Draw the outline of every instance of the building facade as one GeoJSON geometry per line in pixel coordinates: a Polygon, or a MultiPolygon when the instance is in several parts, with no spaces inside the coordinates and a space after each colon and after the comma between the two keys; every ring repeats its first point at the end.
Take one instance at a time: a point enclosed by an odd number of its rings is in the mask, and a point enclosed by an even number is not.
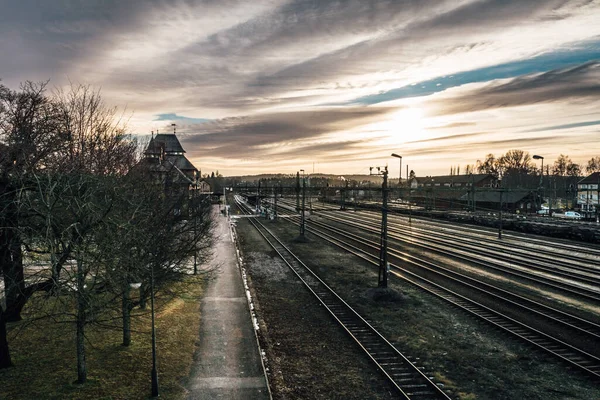
{"type": "Polygon", "coordinates": [[[135,168],[136,172],[155,184],[163,186],[165,194],[172,203],[173,212],[177,215],[185,216],[196,191],[198,186],[199,170],[185,157],[185,152],[175,133],[171,134],[158,134],[152,137],[144,153],[144,157],[135,168]]]}
{"type": "Polygon", "coordinates": [[[580,210],[585,216],[587,218],[591,218],[598,214],[600,204],[599,200],[600,196],[600,172],[595,172],[584,178],[577,183],[577,204],[580,210]]]}

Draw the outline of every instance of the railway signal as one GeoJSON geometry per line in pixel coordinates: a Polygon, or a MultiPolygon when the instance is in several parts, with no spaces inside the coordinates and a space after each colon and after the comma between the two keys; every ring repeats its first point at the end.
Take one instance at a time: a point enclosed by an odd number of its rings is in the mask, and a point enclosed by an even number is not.
{"type": "Polygon", "coordinates": [[[374,167],[370,167],[370,175],[379,175],[383,177],[382,192],[382,211],[381,234],[380,246],[379,265],[379,270],[378,287],[387,288],[388,284],[388,277],[389,271],[387,257],[387,247],[388,237],[387,233],[388,191],[388,185],[387,181],[388,175],[388,170],[386,165],[384,168],[376,167],[377,172],[373,172],[374,167]]]}

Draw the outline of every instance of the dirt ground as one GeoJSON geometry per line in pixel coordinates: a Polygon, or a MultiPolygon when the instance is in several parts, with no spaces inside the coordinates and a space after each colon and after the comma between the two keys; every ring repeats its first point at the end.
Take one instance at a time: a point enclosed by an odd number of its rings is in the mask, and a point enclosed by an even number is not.
{"type": "MultiPolygon", "coordinates": [[[[399,279],[390,279],[390,288],[401,295],[390,301],[373,296],[377,281],[377,271],[375,267],[310,235],[308,243],[294,243],[299,228],[282,219],[268,222],[269,228],[287,241],[290,248],[324,280],[404,353],[425,369],[425,373],[444,385],[444,390],[454,399],[537,399],[552,400],[579,399],[583,400],[600,399],[600,384],[577,372],[571,371],[563,364],[513,339],[399,279]]],[[[244,266],[246,270],[260,328],[260,341],[266,357],[271,388],[275,399],[382,399],[397,398],[396,393],[357,346],[334,321],[269,247],[246,220],[241,217],[236,224],[244,266]]]]}

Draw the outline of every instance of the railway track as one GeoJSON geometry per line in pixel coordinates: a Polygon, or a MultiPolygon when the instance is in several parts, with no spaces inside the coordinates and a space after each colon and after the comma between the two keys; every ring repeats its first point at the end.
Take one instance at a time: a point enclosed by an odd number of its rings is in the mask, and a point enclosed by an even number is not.
{"type": "MultiPolygon", "coordinates": [[[[510,245],[510,256],[514,259],[518,259],[531,266],[542,264],[552,266],[549,270],[571,269],[582,273],[597,274],[600,270],[600,251],[582,246],[567,246],[559,242],[555,244],[552,240],[547,239],[542,243],[536,242],[541,254],[532,254],[532,245],[524,245],[523,242],[529,242],[530,238],[520,237],[516,240],[508,238],[504,234],[504,239],[499,241],[496,237],[497,233],[484,230],[465,229],[459,226],[451,228],[447,225],[426,224],[421,223],[417,226],[412,226],[410,231],[411,235],[429,239],[435,239],[446,244],[460,238],[461,244],[472,252],[484,255],[488,254],[494,256],[499,254],[507,256],[506,247],[510,245]],[[568,251],[568,257],[559,251],[568,251]]],[[[360,213],[353,216],[348,216],[349,219],[376,222],[381,218],[373,213],[360,213]]],[[[390,218],[390,222],[400,231],[407,232],[406,224],[402,223],[398,219],[390,218]]]]}
{"type": "MultiPolygon", "coordinates": [[[[393,274],[415,285],[425,291],[449,302],[455,306],[536,347],[595,377],[600,379],[600,358],[548,334],[522,321],[518,320],[468,297],[441,284],[418,274],[406,268],[406,263],[412,264],[420,269],[425,268],[437,274],[435,266],[411,260],[404,254],[398,254],[392,251],[388,256],[391,261],[391,266],[394,270],[393,274]],[[400,263],[404,264],[402,268],[399,267],[400,263]]],[[[307,231],[343,249],[352,253],[373,264],[378,266],[378,258],[375,254],[378,248],[376,243],[368,243],[371,251],[364,250],[365,239],[357,236],[351,240],[361,245],[348,244],[350,235],[346,232],[333,232],[328,226],[316,228],[312,220],[307,231]]],[[[591,341],[596,344],[600,330],[600,326],[564,313],[553,314],[555,310],[551,310],[545,306],[540,306],[545,310],[543,314],[529,305],[518,304],[514,299],[510,301],[513,307],[521,307],[531,313],[538,313],[538,318],[546,318],[552,320],[553,324],[562,325],[572,331],[576,331],[581,335],[589,335],[591,341]]],[[[487,296],[493,296],[499,301],[507,301],[492,292],[485,292],[487,296]]],[[[482,291],[485,289],[473,287],[473,282],[469,282],[468,288],[482,291]]],[[[446,275],[444,279],[454,279],[446,275]]]]}
{"type": "MultiPolygon", "coordinates": [[[[548,237],[529,234],[522,234],[517,232],[506,231],[502,233],[505,239],[514,240],[512,244],[515,249],[520,249],[529,250],[528,246],[520,246],[519,241],[525,240],[530,244],[535,244],[541,246],[548,246],[550,241],[553,250],[561,250],[579,253],[595,257],[600,257],[600,245],[589,243],[578,243],[568,240],[552,237],[548,237]]],[[[434,219],[422,216],[417,217],[413,215],[413,218],[419,221],[419,225],[421,229],[428,229],[438,232],[445,227],[449,229],[455,234],[480,235],[481,240],[493,244],[497,242],[494,238],[497,234],[497,229],[480,226],[474,226],[466,224],[456,224],[449,221],[434,219]],[[488,236],[488,238],[481,238],[481,235],[488,236]]],[[[327,206],[314,207],[315,212],[326,211],[335,211],[340,210],[339,204],[327,204],[327,206]]],[[[389,217],[398,216],[407,217],[404,209],[402,213],[398,213],[392,204],[389,209],[389,217]]],[[[278,204],[292,205],[295,211],[295,204],[288,199],[280,199],[278,204]]],[[[585,262],[585,257],[580,257],[576,254],[572,254],[573,259],[580,259],[585,262]]],[[[352,204],[348,203],[347,208],[355,208],[352,204]]],[[[598,226],[593,223],[587,224],[592,227],[598,226]]],[[[372,209],[361,209],[367,212],[372,209]]],[[[361,210],[359,206],[357,210],[361,210]]]]}
{"type": "MultiPolygon", "coordinates": [[[[516,248],[522,248],[527,249],[528,247],[519,245],[519,241],[526,241],[530,244],[542,246],[552,246],[552,250],[560,250],[580,253],[595,257],[600,257],[600,245],[582,242],[575,242],[570,240],[553,237],[547,237],[530,234],[524,234],[512,231],[503,231],[503,238],[516,241],[513,243],[516,248]]],[[[420,217],[421,226],[429,226],[433,229],[438,229],[445,226],[456,232],[463,232],[467,234],[485,235],[491,237],[497,236],[497,229],[465,225],[454,224],[450,222],[441,220],[431,220],[427,218],[420,217]]]]}
{"type": "MultiPolygon", "coordinates": [[[[545,265],[530,262],[523,257],[518,257],[502,252],[489,252],[485,250],[464,244],[462,238],[460,244],[456,244],[456,240],[440,239],[436,236],[420,234],[414,230],[409,233],[403,229],[399,229],[392,221],[389,225],[389,238],[399,242],[450,257],[456,260],[464,261],[487,271],[492,270],[523,279],[580,297],[589,301],[600,302],[600,279],[592,271],[600,272],[600,266],[585,268],[578,270],[561,268],[557,263],[545,265]]],[[[379,229],[371,219],[369,223],[352,216],[344,217],[320,213],[320,217],[374,234],[379,234],[379,229]]]]}
{"type": "MultiPolygon", "coordinates": [[[[450,399],[443,391],[416,366],[379,333],[375,328],[364,319],[303,263],[273,234],[262,224],[257,219],[249,218],[250,222],[284,261],[336,320],[366,353],[369,357],[396,388],[403,399],[450,399]]],[[[243,202],[237,203],[241,209],[247,209],[243,202]]]]}

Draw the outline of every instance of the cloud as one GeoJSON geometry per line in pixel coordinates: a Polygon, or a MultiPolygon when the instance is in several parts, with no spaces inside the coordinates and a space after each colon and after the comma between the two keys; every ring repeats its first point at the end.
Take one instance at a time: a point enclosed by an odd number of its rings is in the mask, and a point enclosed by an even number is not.
{"type": "Polygon", "coordinates": [[[210,119],[198,118],[193,118],[182,116],[180,116],[175,113],[166,113],[164,114],[158,114],[154,120],[155,121],[176,121],[181,122],[187,124],[199,124],[212,121],[210,119]]]}
{"type": "Polygon", "coordinates": [[[466,88],[453,95],[451,90],[447,96],[441,97],[429,103],[430,106],[437,110],[437,115],[444,115],[478,111],[489,109],[523,106],[547,102],[580,101],[585,99],[596,100],[600,99],[600,62],[591,62],[569,68],[555,70],[539,74],[528,75],[516,78],[506,82],[496,82],[472,89],[466,88]]]}
{"type": "Polygon", "coordinates": [[[447,125],[437,126],[427,127],[427,131],[428,130],[447,129],[458,128],[469,126],[473,126],[477,124],[474,122],[453,122],[455,123],[445,124],[447,125]]]}
{"type": "Polygon", "coordinates": [[[398,99],[425,96],[444,91],[450,88],[470,83],[483,82],[520,76],[540,72],[545,72],[565,67],[589,62],[600,59],[600,42],[596,41],[591,43],[582,44],[580,48],[575,49],[555,51],[535,57],[463,72],[434,78],[430,80],[415,83],[381,93],[364,96],[349,102],[351,104],[375,104],[398,99]]]}
{"type": "Polygon", "coordinates": [[[306,155],[301,153],[303,149],[315,156],[322,150],[321,156],[326,157],[328,150],[336,149],[340,152],[361,142],[345,135],[334,141],[328,138],[328,134],[345,130],[348,125],[366,125],[398,109],[383,107],[355,107],[353,108],[339,108],[321,109],[317,111],[286,112],[239,118],[228,118],[203,124],[190,129],[182,141],[187,147],[195,149],[192,152],[195,157],[209,156],[248,158],[262,157],[269,155],[287,156],[291,153],[306,155]]]}
{"type": "Polygon", "coordinates": [[[437,142],[446,142],[450,140],[454,141],[456,140],[463,141],[464,139],[468,139],[476,137],[483,137],[491,132],[474,132],[472,133],[458,134],[454,134],[446,136],[430,138],[418,140],[410,141],[406,142],[409,144],[421,144],[437,142]]]}
{"type": "MultiPolygon", "coordinates": [[[[586,121],[598,120],[598,60],[600,56],[600,7],[597,1],[563,0],[504,1],[500,0],[351,0],[345,1],[323,0],[90,0],[85,2],[24,0],[5,4],[0,15],[0,55],[0,77],[6,85],[16,87],[20,81],[52,79],[51,84],[60,86],[67,78],[101,87],[107,102],[135,110],[132,129],[145,134],[174,120],[188,151],[200,164],[227,165],[232,169],[250,167],[239,159],[267,159],[273,169],[287,167],[300,160],[305,163],[310,157],[339,162],[344,169],[354,161],[389,156],[389,146],[407,146],[408,155],[428,165],[466,157],[479,145],[485,155],[485,142],[499,149],[524,132],[546,132],[547,136],[561,137],[569,126],[584,131],[586,121]],[[398,134],[399,119],[392,114],[394,107],[413,107],[422,112],[404,132],[413,132],[409,138],[398,134]],[[457,145],[446,149],[447,141],[457,145]]],[[[523,140],[523,145],[543,146],[541,142],[523,140]]],[[[589,145],[581,154],[592,152],[589,145]]],[[[572,149],[580,149],[568,139],[572,149]]]]}
{"type": "Polygon", "coordinates": [[[525,133],[534,132],[539,132],[555,130],[562,130],[589,126],[600,125],[600,120],[596,120],[594,121],[587,121],[565,124],[545,127],[522,131],[525,133]]]}

